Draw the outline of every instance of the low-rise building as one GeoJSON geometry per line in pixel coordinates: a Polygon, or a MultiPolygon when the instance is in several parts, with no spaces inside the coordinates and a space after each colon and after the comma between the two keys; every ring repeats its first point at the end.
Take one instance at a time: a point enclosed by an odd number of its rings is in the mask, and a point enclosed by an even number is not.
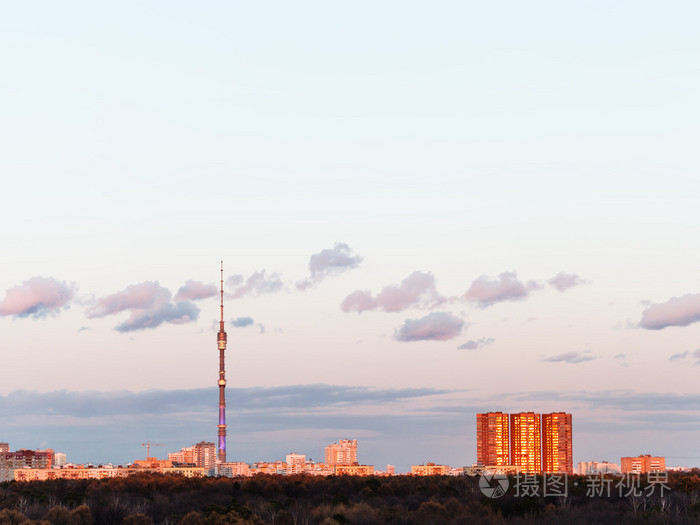
{"type": "Polygon", "coordinates": [[[374,465],[356,465],[334,465],[334,475],[339,475],[369,476],[374,474],[374,465]]]}
{"type": "Polygon", "coordinates": [[[424,465],[411,465],[411,475],[420,476],[445,475],[450,475],[450,467],[447,465],[438,465],[430,462],[424,465]]]}
{"type": "Polygon", "coordinates": [[[118,477],[126,477],[139,471],[139,469],[118,467],[86,467],[82,465],[68,465],[63,467],[47,469],[43,468],[25,468],[15,469],[13,478],[17,481],[41,481],[57,479],[70,479],[74,480],[89,479],[104,479],[118,477]]]}
{"type": "Polygon", "coordinates": [[[660,457],[652,456],[647,454],[634,457],[621,457],[621,472],[624,474],[640,474],[652,472],[662,472],[666,470],[664,457],[660,457]]]}
{"type": "Polygon", "coordinates": [[[586,462],[579,462],[577,465],[577,473],[580,475],[605,474],[618,474],[621,472],[619,464],[614,463],[610,463],[606,461],[599,462],[595,461],[590,461],[586,462]]]}
{"type": "Polygon", "coordinates": [[[244,462],[227,462],[219,465],[219,475],[226,477],[246,477],[251,475],[252,473],[250,466],[244,462]]]}
{"type": "Polygon", "coordinates": [[[142,460],[135,462],[134,466],[123,467],[119,466],[105,465],[96,467],[89,465],[68,465],[58,468],[19,468],[14,470],[14,481],[41,481],[57,479],[104,479],[129,476],[141,472],[152,472],[164,474],[175,474],[187,477],[203,477],[206,473],[205,469],[200,467],[184,467],[174,466],[167,460],[158,460],[153,457],[148,460],[142,460]]]}

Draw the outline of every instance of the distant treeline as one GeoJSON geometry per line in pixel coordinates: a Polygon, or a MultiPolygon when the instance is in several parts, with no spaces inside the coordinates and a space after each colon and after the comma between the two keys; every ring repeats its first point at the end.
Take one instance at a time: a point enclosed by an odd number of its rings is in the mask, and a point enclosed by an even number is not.
{"type": "Polygon", "coordinates": [[[412,477],[408,476],[376,477],[332,476],[328,477],[259,475],[251,478],[186,478],[173,475],[141,474],[130,477],[104,480],[58,480],[35,482],[8,482],[0,484],[0,524],[85,525],[196,525],[247,524],[304,525],[375,524],[564,523],[573,525],[610,523],[623,524],[698,524],[700,520],[700,469],[686,473],[670,473],[663,492],[651,489],[645,479],[630,495],[620,494],[613,483],[593,487],[587,477],[568,477],[566,496],[551,497],[515,494],[515,478],[509,478],[509,488],[503,496],[495,498],[485,496],[479,486],[480,477],[412,477]]]}

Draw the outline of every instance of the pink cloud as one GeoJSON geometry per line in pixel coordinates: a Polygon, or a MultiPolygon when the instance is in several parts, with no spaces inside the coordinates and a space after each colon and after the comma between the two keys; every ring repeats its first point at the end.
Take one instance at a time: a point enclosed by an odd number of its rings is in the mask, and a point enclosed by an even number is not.
{"type": "Polygon", "coordinates": [[[394,337],[397,341],[408,342],[427,340],[434,340],[443,341],[451,339],[461,334],[464,326],[464,321],[450,313],[446,312],[432,312],[425,317],[418,319],[407,319],[401,327],[396,330],[394,337]]]}
{"type": "Polygon", "coordinates": [[[459,346],[457,348],[461,350],[476,350],[482,347],[492,343],[496,340],[492,338],[481,338],[477,340],[470,340],[459,346]]]}
{"type": "Polygon", "coordinates": [[[572,287],[589,283],[576,274],[570,274],[563,272],[561,272],[547,282],[561,293],[572,287]]]}
{"type": "Polygon", "coordinates": [[[587,356],[588,352],[582,352],[572,351],[541,359],[545,362],[563,362],[567,363],[572,364],[594,360],[595,358],[594,356],[588,355],[587,356]]]}
{"type": "Polygon", "coordinates": [[[341,304],[341,310],[345,312],[354,312],[352,311],[360,312],[377,308],[377,304],[369,291],[363,291],[357,290],[346,297],[341,304]]]}
{"type": "Polygon", "coordinates": [[[265,270],[252,273],[245,281],[242,275],[233,275],[227,281],[227,285],[234,288],[233,292],[226,294],[228,298],[235,299],[247,296],[255,296],[276,293],[282,290],[284,286],[278,273],[273,273],[268,276],[265,270]]]}
{"type": "Polygon", "coordinates": [[[336,243],[334,247],[330,249],[325,249],[318,253],[314,254],[310,257],[309,265],[310,277],[297,283],[297,288],[301,290],[305,290],[312,286],[317,284],[327,277],[339,274],[355,268],[359,266],[363,259],[361,256],[353,254],[351,249],[346,243],[336,243]]]}
{"type": "Polygon", "coordinates": [[[155,308],[144,310],[133,310],[131,316],[127,320],[116,327],[116,330],[120,332],[129,332],[157,327],[164,323],[168,323],[177,325],[190,323],[197,320],[199,313],[199,309],[195,304],[188,301],[184,301],[173,304],[171,302],[155,308]]]}
{"type": "Polygon", "coordinates": [[[482,276],[473,281],[469,289],[463,297],[469,301],[477,302],[479,306],[486,307],[498,302],[520,300],[525,299],[531,292],[542,288],[542,286],[535,281],[531,281],[524,283],[517,279],[517,272],[502,272],[497,279],[491,279],[486,276],[482,276]]]}
{"type": "Polygon", "coordinates": [[[104,297],[98,300],[96,305],[87,311],[87,318],[98,318],[118,313],[125,310],[140,309],[150,309],[160,307],[170,302],[171,294],[167,289],[152,281],[147,281],[134,285],[129,285],[123,290],[114,294],[104,297]]]}
{"type": "Polygon", "coordinates": [[[675,361],[677,360],[682,362],[688,357],[696,360],[695,364],[697,365],[700,364],[700,349],[696,349],[695,351],[687,351],[680,353],[673,354],[669,357],[669,361],[675,361]]]}
{"type": "Polygon", "coordinates": [[[643,311],[640,326],[645,329],[658,330],[671,326],[685,326],[700,321],[700,294],[687,294],[680,297],[674,297],[663,303],[653,304],[643,311]]]}
{"type": "Polygon", "coordinates": [[[185,300],[198,300],[216,296],[219,291],[216,285],[203,283],[198,281],[189,280],[181,287],[180,287],[174,298],[175,303],[185,300]]]}
{"type": "Polygon", "coordinates": [[[354,311],[359,312],[378,309],[387,312],[399,312],[411,307],[433,308],[447,300],[436,291],[435,280],[432,274],[416,271],[405,279],[398,285],[390,285],[383,288],[374,298],[369,291],[356,291],[347,296],[341,304],[341,310],[348,312],[354,311]]]}
{"type": "Polygon", "coordinates": [[[53,278],[33,277],[20,285],[7,289],[4,300],[0,304],[0,316],[14,315],[20,317],[32,316],[36,318],[42,317],[48,314],[54,314],[66,306],[74,297],[76,288],[75,284],[59,281],[53,278]]]}
{"type": "Polygon", "coordinates": [[[131,315],[127,320],[116,327],[117,331],[124,332],[129,332],[149,328],[154,328],[164,323],[181,324],[192,322],[198,318],[199,310],[196,305],[188,301],[183,301],[172,304],[171,299],[171,292],[156,282],[149,281],[128,286],[124,290],[99,299],[95,305],[87,311],[86,316],[90,318],[99,318],[129,310],[131,315]]]}

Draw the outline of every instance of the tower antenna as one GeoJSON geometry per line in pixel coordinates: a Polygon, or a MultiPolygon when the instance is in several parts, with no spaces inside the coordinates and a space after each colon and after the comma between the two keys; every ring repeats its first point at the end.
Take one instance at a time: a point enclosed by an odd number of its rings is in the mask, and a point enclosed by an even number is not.
{"type": "Polygon", "coordinates": [[[223,303],[224,295],[223,260],[221,262],[221,285],[220,289],[221,303],[220,308],[221,314],[219,331],[217,335],[217,344],[219,351],[219,377],[218,381],[219,391],[219,411],[218,434],[218,443],[217,454],[219,464],[226,463],[226,435],[227,427],[225,419],[225,388],[226,384],[225,375],[225,353],[227,342],[227,335],[224,328],[224,307],[223,303]]]}
{"type": "Polygon", "coordinates": [[[221,262],[221,281],[220,294],[221,298],[220,309],[221,313],[220,324],[220,331],[224,332],[224,313],[223,309],[224,309],[223,301],[224,297],[224,290],[223,286],[224,282],[223,275],[223,259],[221,262]]]}

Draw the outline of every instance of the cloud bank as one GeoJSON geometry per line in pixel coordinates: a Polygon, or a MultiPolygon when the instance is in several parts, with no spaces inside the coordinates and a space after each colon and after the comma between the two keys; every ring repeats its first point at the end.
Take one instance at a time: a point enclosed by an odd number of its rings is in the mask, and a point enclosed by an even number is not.
{"type": "Polygon", "coordinates": [[[236,299],[248,296],[257,296],[276,293],[282,290],[284,286],[278,273],[273,273],[266,276],[266,270],[261,270],[252,274],[246,279],[241,275],[235,275],[230,277],[226,282],[227,286],[233,288],[233,292],[226,294],[230,299],[236,299]]]}
{"type": "Polygon", "coordinates": [[[432,312],[425,317],[418,319],[407,319],[402,326],[394,332],[394,339],[403,342],[408,342],[430,340],[445,341],[460,335],[464,326],[464,321],[450,313],[446,312],[432,312]]]}
{"type": "Polygon", "coordinates": [[[361,256],[354,254],[349,246],[344,243],[336,243],[334,247],[330,249],[325,249],[318,253],[311,255],[309,262],[310,277],[297,283],[297,289],[304,290],[319,283],[324,279],[330,276],[334,276],[358,267],[363,260],[361,256]]]}
{"type": "Polygon", "coordinates": [[[563,272],[561,272],[547,282],[553,287],[560,292],[563,292],[572,287],[589,283],[576,274],[570,274],[563,272]]]}
{"type": "Polygon", "coordinates": [[[686,326],[696,322],[700,321],[700,294],[687,294],[680,297],[674,297],[663,303],[653,304],[643,311],[640,327],[651,330],[660,330],[672,326],[686,326]]]}
{"type": "Polygon", "coordinates": [[[181,287],[180,287],[174,298],[175,303],[186,300],[196,300],[208,298],[216,296],[219,292],[219,289],[213,284],[209,284],[198,281],[189,280],[181,287]]]}
{"type": "Polygon", "coordinates": [[[68,305],[75,295],[76,287],[73,283],[69,284],[52,278],[34,277],[17,286],[13,287],[6,290],[5,298],[0,303],[0,316],[13,315],[17,317],[29,317],[40,318],[50,314],[55,314],[68,305]]]}
{"type": "Polygon", "coordinates": [[[374,297],[367,291],[356,291],[347,296],[341,304],[341,310],[345,312],[360,312],[370,310],[381,310],[387,312],[399,312],[411,307],[431,308],[443,303],[446,299],[437,292],[435,285],[435,280],[432,274],[416,271],[405,279],[398,285],[390,285],[385,287],[374,297]]]}
{"type": "Polygon", "coordinates": [[[467,301],[474,302],[481,307],[487,307],[497,302],[521,300],[527,298],[532,291],[542,289],[541,285],[534,281],[524,283],[517,279],[517,272],[502,272],[497,279],[492,279],[486,276],[481,276],[473,281],[469,289],[463,296],[467,301]]]}
{"type": "Polygon", "coordinates": [[[572,351],[541,359],[545,362],[563,362],[572,364],[577,363],[594,360],[596,357],[580,352],[572,351]]]}
{"type": "MultiPolygon", "coordinates": [[[[677,443],[669,443],[678,456],[692,456],[700,433],[700,394],[656,393],[615,390],[598,392],[582,391],[504,391],[494,396],[480,397],[473,391],[420,388],[383,389],[322,384],[271,387],[227,388],[227,398],[235,409],[236,432],[229,432],[229,446],[236,451],[236,459],[249,462],[282,458],[291,450],[322,458],[325,445],[344,437],[358,437],[361,441],[363,463],[375,464],[420,462],[427,456],[443,463],[461,465],[464,461],[464,435],[468,441],[467,448],[476,450],[474,414],[493,409],[524,410],[541,405],[551,411],[553,398],[560,410],[594,413],[593,417],[578,416],[577,429],[606,437],[605,442],[619,438],[615,431],[629,432],[656,428],[663,424],[650,441],[677,436],[677,443]],[[615,419],[601,419],[601,408],[615,419]]],[[[134,440],[135,435],[145,435],[168,445],[163,454],[215,436],[216,386],[187,390],[48,392],[15,391],[0,397],[4,440],[31,448],[52,448],[67,453],[71,462],[102,462],[125,463],[143,455],[141,440],[134,440]]],[[[603,449],[602,456],[614,454],[603,449]]]]}
{"type": "MultiPolygon", "coordinates": [[[[6,395],[0,395],[0,412],[8,416],[17,416],[47,414],[83,417],[145,414],[143,415],[207,411],[212,411],[212,399],[216,399],[217,386],[204,388],[181,390],[149,390],[141,392],[122,391],[94,391],[74,392],[63,390],[46,393],[23,390],[14,391],[6,395]]],[[[378,389],[368,387],[321,384],[266,387],[249,387],[245,388],[227,387],[227,396],[241,411],[270,411],[274,413],[290,409],[298,416],[298,409],[310,410],[328,407],[351,407],[361,404],[374,404],[398,402],[409,399],[451,393],[455,390],[420,388],[378,389]]]]}
{"type": "Polygon", "coordinates": [[[477,340],[470,340],[459,346],[457,348],[461,350],[477,350],[477,349],[492,343],[496,340],[492,338],[481,338],[477,340]]]}
{"type": "Polygon", "coordinates": [[[689,357],[696,360],[695,365],[700,364],[700,348],[692,352],[688,351],[674,354],[669,357],[669,361],[682,361],[689,357]]]}
{"type": "Polygon", "coordinates": [[[231,321],[231,324],[235,327],[246,327],[252,325],[254,322],[253,318],[249,317],[239,317],[231,321]]]}
{"type": "Polygon", "coordinates": [[[134,285],[127,286],[124,290],[102,298],[85,313],[88,318],[99,318],[127,311],[131,313],[130,317],[123,323],[117,325],[116,330],[120,332],[128,332],[157,327],[164,323],[183,324],[197,320],[199,313],[199,308],[193,303],[186,301],[171,303],[171,292],[152,280],[134,285]]]}

